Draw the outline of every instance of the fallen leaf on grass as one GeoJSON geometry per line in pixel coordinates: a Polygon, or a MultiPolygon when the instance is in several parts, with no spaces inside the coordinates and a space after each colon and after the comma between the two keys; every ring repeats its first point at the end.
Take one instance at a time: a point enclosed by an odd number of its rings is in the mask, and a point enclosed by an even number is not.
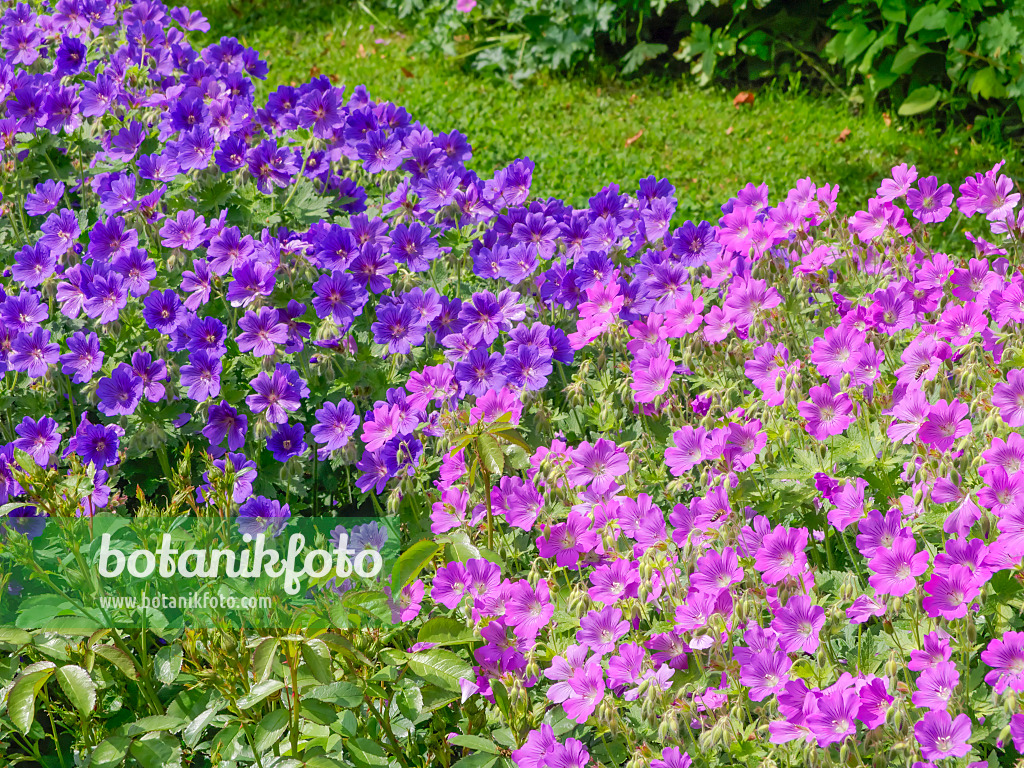
{"type": "Polygon", "coordinates": [[[726,130],[725,133],[726,135],[730,135],[732,134],[734,130],[733,126],[729,126],[726,130]]]}
{"type": "Polygon", "coordinates": [[[741,104],[753,104],[756,98],[754,93],[745,91],[740,91],[733,101],[734,106],[738,108],[741,104]]]}
{"type": "Polygon", "coordinates": [[[410,70],[403,66],[404,67],[400,67],[402,74],[407,78],[412,78],[415,76],[414,75],[410,70]]]}
{"type": "Polygon", "coordinates": [[[845,143],[846,141],[853,132],[848,128],[843,128],[835,140],[836,143],[845,143]]]}
{"type": "Polygon", "coordinates": [[[883,112],[882,117],[883,121],[887,127],[891,126],[892,120],[888,112],[883,112]]]}
{"type": "Polygon", "coordinates": [[[361,59],[366,58],[367,54],[364,44],[360,43],[357,50],[357,58],[361,59]]]}
{"type": "Polygon", "coordinates": [[[644,132],[642,128],[634,135],[630,137],[625,140],[625,147],[629,147],[638,140],[640,139],[644,132]]]}

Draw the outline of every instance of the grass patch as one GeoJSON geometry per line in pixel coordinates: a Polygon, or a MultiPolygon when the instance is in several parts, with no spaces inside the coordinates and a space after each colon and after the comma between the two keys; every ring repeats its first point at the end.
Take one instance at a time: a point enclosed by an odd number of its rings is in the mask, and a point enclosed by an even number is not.
{"type": "Polygon", "coordinates": [[[624,191],[634,191],[640,178],[652,174],[669,179],[676,186],[681,216],[717,219],[720,204],[748,182],[767,183],[775,200],[800,178],[809,176],[818,184],[839,184],[846,205],[862,205],[896,162],[915,163],[922,175],[936,175],[956,188],[966,175],[984,170],[1005,156],[1012,159],[1006,170],[1016,177],[1022,167],[1009,147],[980,141],[966,131],[940,132],[930,125],[891,118],[891,126],[881,113],[853,114],[847,104],[837,98],[767,89],[757,92],[754,104],[732,105],[735,94],[656,77],[624,81],[591,77],[541,77],[520,88],[462,70],[458,62],[409,54],[416,30],[400,28],[391,18],[357,5],[311,0],[243,0],[239,5],[220,0],[200,0],[198,7],[211,19],[211,37],[234,36],[256,49],[269,61],[270,75],[260,88],[265,94],[281,83],[301,84],[316,74],[327,74],[336,85],[366,85],[374,99],[394,101],[435,132],[458,130],[467,136],[475,152],[470,166],[483,177],[520,156],[536,161],[533,194],[540,197],[558,197],[578,207],[603,186],[616,182],[624,191]]]}

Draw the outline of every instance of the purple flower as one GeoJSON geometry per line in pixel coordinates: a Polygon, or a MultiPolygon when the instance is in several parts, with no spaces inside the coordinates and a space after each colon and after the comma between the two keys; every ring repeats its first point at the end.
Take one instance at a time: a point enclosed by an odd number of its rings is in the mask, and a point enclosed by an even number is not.
{"type": "Polygon", "coordinates": [[[851,415],[852,403],[849,397],[843,392],[836,394],[827,386],[816,386],[809,389],[810,400],[798,404],[799,413],[806,421],[807,432],[817,440],[824,440],[831,436],[842,433],[855,419],[851,415]]]}
{"type": "Polygon", "coordinates": [[[157,273],[156,266],[153,260],[149,258],[146,251],[133,247],[128,252],[120,254],[113,260],[111,267],[124,277],[128,290],[135,296],[142,296],[150,291],[150,281],[156,278],[157,273]]]}
{"type": "Polygon", "coordinates": [[[269,499],[263,496],[256,496],[248,499],[239,507],[238,516],[238,529],[243,536],[248,535],[254,539],[261,534],[268,535],[275,537],[281,533],[291,515],[288,503],[283,505],[279,501],[269,499]]]}
{"type": "Polygon", "coordinates": [[[916,552],[916,543],[912,536],[900,536],[892,543],[891,548],[879,547],[868,564],[872,574],[869,578],[869,583],[881,594],[887,594],[897,597],[905,595],[917,587],[916,577],[922,575],[929,567],[930,557],[928,551],[916,552]]]}
{"type": "Polygon", "coordinates": [[[227,437],[229,451],[238,451],[244,446],[248,422],[248,419],[225,401],[221,401],[220,405],[211,403],[208,409],[208,421],[202,432],[213,445],[219,445],[227,437]]]}
{"type": "Polygon", "coordinates": [[[266,307],[261,307],[257,313],[250,311],[243,316],[237,325],[244,331],[236,337],[240,352],[251,352],[257,357],[272,356],[277,350],[275,345],[284,343],[287,339],[288,331],[287,326],[279,321],[279,311],[266,307]]]}
{"type": "Polygon", "coordinates": [[[29,215],[36,216],[46,215],[58,205],[64,194],[65,186],[61,181],[47,180],[35,186],[35,191],[26,196],[25,210],[29,215]]]}
{"type": "Polygon", "coordinates": [[[371,326],[375,342],[386,346],[388,354],[409,354],[414,346],[418,346],[424,342],[427,326],[421,316],[407,303],[385,305],[384,307],[378,306],[377,319],[371,326]]]}
{"type": "Polygon", "coordinates": [[[140,402],[143,390],[143,383],[128,364],[122,362],[113,371],[109,377],[101,378],[98,383],[96,392],[99,399],[99,410],[108,416],[127,415],[134,413],[140,402]]]}
{"type": "Polygon", "coordinates": [[[174,219],[168,218],[159,233],[162,237],[162,244],[169,248],[180,248],[191,251],[200,246],[204,238],[207,229],[204,217],[196,215],[194,211],[186,209],[179,211],[174,219]]]}
{"type": "Polygon", "coordinates": [[[50,214],[46,221],[41,225],[40,230],[44,233],[38,242],[48,249],[57,258],[72,249],[81,233],[77,216],[70,210],[66,208],[57,213],[50,214]]]}
{"type": "Polygon", "coordinates": [[[117,463],[118,457],[119,439],[124,433],[122,429],[116,425],[106,425],[92,424],[83,418],[73,439],[74,443],[73,450],[79,454],[84,462],[94,464],[98,469],[117,463]]]}
{"type": "Polygon", "coordinates": [[[1001,695],[1008,687],[1019,693],[1024,691],[1024,632],[1014,631],[1006,631],[1001,638],[994,638],[980,655],[981,661],[993,669],[985,675],[985,682],[993,686],[994,692],[1001,695]]]}
{"type": "Polygon", "coordinates": [[[318,317],[323,318],[330,316],[343,332],[349,328],[357,316],[361,315],[369,294],[350,274],[336,271],[329,275],[323,275],[313,285],[314,298],[313,305],[318,317]]]}
{"type": "Polygon", "coordinates": [[[592,445],[588,442],[581,443],[571,454],[573,464],[568,472],[568,479],[574,486],[588,486],[598,493],[603,493],[609,490],[617,477],[626,473],[629,468],[629,459],[625,451],[612,442],[602,438],[592,445]]]}
{"type": "Polygon", "coordinates": [[[359,423],[359,418],[355,413],[354,405],[347,400],[342,400],[338,403],[325,402],[315,414],[318,423],[313,426],[311,430],[315,441],[325,447],[321,450],[330,451],[337,450],[345,446],[358,427],[359,423]]]}
{"type": "Polygon", "coordinates": [[[291,425],[286,423],[279,426],[267,439],[267,447],[272,453],[275,459],[280,462],[285,462],[292,458],[306,454],[307,446],[304,440],[305,429],[301,422],[291,425]]]}
{"type": "Polygon", "coordinates": [[[31,333],[27,332],[20,333],[14,339],[8,359],[9,363],[14,370],[27,373],[29,377],[36,378],[44,376],[48,369],[49,365],[57,362],[59,358],[59,345],[50,341],[50,331],[37,327],[31,333]]]}
{"type": "Polygon", "coordinates": [[[80,384],[88,382],[102,367],[104,354],[100,349],[98,336],[94,333],[85,334],[81,331],[77,331],[65,340],[70,351],[61,356],[62,372],[68,375],[73,375],[73,382],[80,384]]]}
{"type": "Polygon", "coordinates": [[[941,399],[930,408],[927,421],[922,425],[918,433],[919,439],[926,444],[933,445],[938,451],[947,452],[959,438],[972,433],[972,423],[967,417],[969,406],[955,399],[951,402],[941,399]]]}
{"type": "Polygon", "coordinates": [[[191,353],[188,364],[182,366],[180,370],[180,386],[187,388],[187,397],[198,402],[203,402],[209,398],[219,396],[221,389],[221,383],[222,361],[221,356],[214,351],[202,349],[191,353]]]}
{"type": "Polygon", "coordinates": [[[39,243],[33,246],[27,245],[15,255],[15,262],[12,268],[12,275],[14,279],[29,288],[41,285],[55,271],[57,264],[57,256],[49,251],[45,245],[39,243]]]}
{"type": "Polygon", "coordinates": [[[971,718],[965,714],[959,714],[954,720],[946,710],[926,712],[914,727],[914,732],[924,758],[928,760],[939,760],[951,757],[965,757],[973,748],[968,742],[971,736],[971,718]]]}
{"type": "Polygon", "coordinates": [[[14,448],[27,452],[39,466],[46,466],[50,456],[59,450],[61,434],[58,430],[56,421],[49,417],[43,417],[37,421],[31,417],[25,416],[20,424],[16,425],[15,430],[19,436],[14,442],[14,448]]]}
{"type": "Polygon", "coordinates": [[[666,244],[671,246],[673,254],[678,257],[682,265],[688,267],[698,267],[719,257],[723,246],[715,240],[714,228],[708,221],[701,221],[697,226],[688,220],[672,233],[671,239],[666,238],[666,244]]]}
{"type": "Polygon", "coordinates": [[[854,690],[838,690],[821,697],[817,703],[817,711],[808,718],[808,724],[819,746],[824,748],[834,743],[840,742],[856,733],[856,719],[860,706],[860,698],[854,690]]]}
{"type": "Polygon", "coordinates": [[[172,334],[186,318],[187,312],[175,291],[171,289],[161,291],[155,291],[149,294],[144,300],[143,316],[148,326],[166,335],[172,334]]]}
{"type": "Polygon", "coordinates": [[[921,179],[918,183],[918,188],[907,191],[907,202],[916,218],[925,223],[940,223],[946,220],[950,214],[954,196],[950,184],[945,184],[939,187],[935,176],[929,176],[921,179]]]}
{"type": "Polygon", "coordinates": [[[84,285],[86,296],[83,307],[88,317],[98,319],[103,326],[118,320],[120,310],[127,306],[128,292],[124,279],[118,274],[113,272],[106,275],[97,275],[89,282],[84,285]]]}
{"type": "Polygon", "coordinates": [[[949,662],[941,662],[934,667],[923,670],[917,682],[917,689],[912,695],[912,703],[917,707],[935,711],[947,711],[954,692],[961,679],[955,663],[949,662]]]}
{"type": "Polygon", "coordinates": [[[623,619],[621,610],[613,606],[608,606],[598,611],[591,611],[580,620],[580,628],[576,634],[576,639],[579,643],[588,647],[596,654],[603,655],[613,650],[619,640],[629,632],[629,622],[623,619]]]}
{"type": "Polygon", "coordinates": [[[825,622],[825,613],[823,608],[812,604],[810,598],[804,595],[793,595],[784,607],[778,610],[771,624],[772,628],[778,635],[780,645],[786,653],[797,652],[814,653],[820,645],[819,633],[825,622]]]}
{"type": "Polygon", "coordinates": [[[246,402],[255,414],[266,412],[267,420],[275,424],[284,424],[287,420],[287,413],[297,410],[303,398],[309,394],[309,389],[304,380],[287,364],[278,363],[272,375],[262,372],[255,378],[250,381],[250,385],[255,390],[255,394],[247,396],[246,402]]]}

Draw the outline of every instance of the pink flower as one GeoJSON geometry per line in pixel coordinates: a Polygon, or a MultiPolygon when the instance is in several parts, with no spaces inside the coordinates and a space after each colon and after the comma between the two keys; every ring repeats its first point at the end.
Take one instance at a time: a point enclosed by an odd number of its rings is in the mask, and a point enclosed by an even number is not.
{"type": "Polygon", "coordinates": [[[916,578],[924,573],[929,567],[929,555],[927,551],[916,552],[916,541],[910,536],[900,536],[893,543],[891,549],[879,547],[869,564],[872,574],[869,578],[869,582],[880,594],[888,594],[896,597],[905,595],[917,587],[916,578]]]}
{"type": "Polygon", "coordinates": [[[959,438],[972,433],[972,423],[967,417],[969,406],[955,399],[951,402],[942,399],[930,408],[928,418],[918,432],[919,439],[926,444],[930,444],[938,450],[943,452],[948,451],[959,438]]]}
{"type": "Polygon", "coordinates": [[[477,0],[456,0],[456,8],[459,12],[468,13],[474,9],[477,4],[477,0]]]}

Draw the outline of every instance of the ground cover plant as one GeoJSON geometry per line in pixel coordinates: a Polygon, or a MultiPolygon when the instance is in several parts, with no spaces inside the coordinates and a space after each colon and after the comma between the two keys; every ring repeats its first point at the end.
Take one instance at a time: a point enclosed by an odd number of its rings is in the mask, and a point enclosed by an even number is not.
{"type": "Polygon", "coordinates": [[[198,48],[188,41],[208,26],[201,14],[148,1],[124,5],[18,5],[4,11],[0,95],[3,185],[2,409],[0,590],[20,611],[0,632],[0,737],[7,762],[48,765],[472,766],[684,768],[691,765],[1015,766],[1024,747],[1024,585],[1024,372],[1023,207],[1001,163],[956,180],[901,162],[867,200],[848,200],[830,180],[802,178],[779,192],[750,182],[713,219],[672,223],[678,201],[671,182],[649,175],[632,191],[604,185],[582,207],[530,196],[534,162],[523,157],[485,178],[467,169],[472,143],[454,128],[439,134],[399,106],[318,78],[256,100],[254,83],[268,71],[258,52],[228,37],[198,48]],[[299,517],[336,514],[363,501],[400,526],[402,555],[378,581],[324,584],[325,605],[276,628],[84,627],[89,621],[63,586],[96,555],[67,537],[77,519],[100,529],[119,519],[196,514],[278,534],[299,517]],[[11,581],[12,566],[34,569],[35,581],[11,581]]]}

